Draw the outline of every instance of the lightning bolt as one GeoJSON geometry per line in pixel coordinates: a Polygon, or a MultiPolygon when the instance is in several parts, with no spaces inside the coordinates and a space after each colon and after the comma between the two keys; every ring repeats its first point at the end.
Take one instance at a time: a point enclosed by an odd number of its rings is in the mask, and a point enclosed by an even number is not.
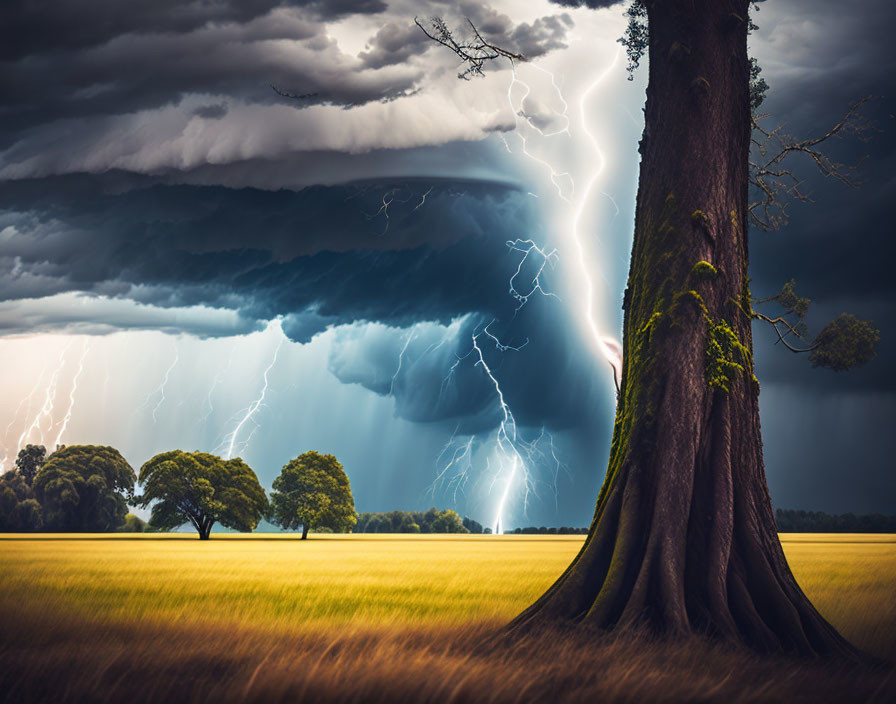
{"type": "Polygon", "coordinates": [[[579,101],[579,111],[582,127],[598,159],[596,168],[588,179],[580,197],[574,208],[574,213],[570,232],[577,258],[581,278],[584,284],[584,318],[592,336],[593,342],[597,350],[609,364],[613,372],[614,382],[618,394],[622,368],[621,346],[614,338],[601,332],[598,326],[594,313],[594,285],[590,275],[591,270],[586,261],[585,251],[580,234],[580,223],[591,194],[606,164],[606,160],[596,138],[589,128],[585,107],[589,96],[603,81],[618,63],[619,51],[617,50],[611,63],[590,85],[582,94],[579,101]]]}
{"type": "Polygon", "coordinates": [[[401,370],[404,356],[410,343],[414,337],[414,332],[416,325],[409,331],[403,346],[399,354],[397,367],[391,379],[389,395],[394,395],[394,388],[395,382],[401,370]]]}
{"type": "MultiPolygon", "coordinates": [[[[527,157],[541,166],[549,175],[550,180],[556,189],[558,197],[566,202],[570,202],[570,198],[575,189],[575,183],[568,171],[558,171],[551,163],[532,154],[528,149],[528,141],[519,128],[517,117],[523,117],[527,125],[543,137],[549,137],[561,134],[568,134],[567,130],[550,133],[546,133],[534,125],[522,109],[522,105],[531,92],[530,86],[517,77],[516,67],[512,67],[511,78],[507,93],[508,102],[514,115],[515,133],[520,140],[522,147],[522,153],[527,157]],[[519,104],[519,110],[513,105],[513,89],[516,84],[523,86],[524,92],[519,104]],[[563,181],[567,181],[570,191],[569,196],[564,192],[563,181]]],[[[505,147],[511,152],[509,145],[502,135],[505,147]]]]}
{"type": "MultiPolygon", "coordinates": [[[[23,408],[25,408],[25,419],[30,416],[34,398],[40,388],[46,369],[46,364],[45,364],[35,382],[34,386],[29,394],[21,399],[11,419],[4,432],[3,436],[4,440],[9,437],[10,432],[16,423],[23,408]]],[[[4,446],[4,455],[0,462],[0,472],[5,471],[6,462],[10,459],[8,448],[4,446]]],[[[21,448],[16,447],[12,449],[14,454],[21,448]]]]}
{"type": "Polygon", "coordinates": [[[511,277],[509,283],[509,292],[519,303],[517,312],[525,306],[531,296],[536,293],[549,297],[559,298],[555,293],[546,291],[542,285],[541,277],[548,265],[553,269],[558,258],[557,249],[547,252],[530,239],[525,240],[517,239],[506,243],[509,249],[523,254],[515,272],[511,277]],[[526,262],[534,250],[542,259],[537,271],[530,281],[530,288],[525,294],[516,289],[515,280],[522,275],[522,270],[526,262]]]}
{"type": "Polygon", "coordinates": [[[69,394],[69,400],[67,409],[55,441],[54,446],[58,447],[61,443],[62,438],[67,429],[69,423],[71,419],[74,406],[74,399],[78,384],[78,380],[83,372],[85,360],[90,347],[89,342],[85,339],[82,346],[82,353],[79,362],[78,368],[72,379],[72,383],[71,390],[69,394]]]}
{"type": "MultiPolygon", "coordinates": [[[[565,118],[565,128],[551,132],[545,132],[532,123],[521,107],[532,89],[518,77],[515,67],[512,67],[510,84],[508,88],[508,101],[515,115],[515,130],[523,144],[523,154],[544,168],[562,201],[573,203],[573,214],[569,235],[576,257],[583,294],[584,305],[583,318],[595,349],[610,365],[618,394],[621,375],[621,344],[613,337],[600,331],[595,315],[594,306],[595,287],[591,275],[591,269],[587,263],[585,249],[580,232],[581,221],[599,178],[605,168],[606,160],[596,137],[589,127],[586,111],[586,104],[590,96],[618,64],[619,54],[617,50],[612,61],[580,95],[578,105],[579,119],[581,128],[597,158],[596,166],[573,202],[563,191],[559,183],[559,176],[569,176],[575,195],[575,184],[568,172],[533,155],[527,150],[527,141],[520,131],[520,126],[516,116],[523,117],[527,126],[543,137],[551,137],[563,134],[571,137],[568,104],[552,73],[534,63],[530,66],[550,76],[552,85],[564,107],[563,112],[558,114],[565,118]],[[517,109],[513,101],[513,89],[516,84],[522,85],[525,91],[517,109]]],[[[613,205],[618,216],[619,208],[614,199],[607,193],[600,191],[613,205]]],[[[505,137],[501,135],[505,148],[512,151],[505,137]]]]}
{"type": "Polygon", "coordinates": [[[434,187],[430,187],[427,191],[423,193],[420,201],[415,207],[412,212],[417,210],[425,204],[426,198],[429,194],[433,191],[434,187]]]}
{"type": "MultiPolygon", "coordinates": [[[[227,449],[224,455],[224,459],[228,460],[233,458],[234,450],[239,436],[243,428],[253,417],[263,403],[269,387],[268,375],[276,363],[282,345],[286,338],[282,335],[276,347],[271,361],[263,373],[263,384],[258,396],[245,410],[244,414],[233,430],[225,441],[227,445],[227,449]]],[[[244,451],[252,437],[257,427],[256,427],[245,441],[240,444],[244,451]]]]}
{"type": "Polygon", "coordinates": [[[478,357],[474,366],[481,366],[487,376],[494,386],[503,416],[497,432],[496,441],[499,452],[505,457],[511,459],[511,468],[506,477],[505,486],[497,507],[493,530],[494,534],[501,534],[503,530],[503,516],[508,496],[515,481],[518,470],[522,464],[522,459],[516,446],[517,434],[517,427],[515,419],[505,399],[499,383],[487,363],[477,341],[478,336],[474,334],[472,338],[472,346],[478,357]]]}
{"type": "Polygon", "coordinates": [[[34,430],[39,434],[38,444],[44,444],[44,435],[42,427],[42,418],[52,418],[55,403],[55,399],[59,376],[65,365],[65,361],[66,355],[72,343],[70,341],[61,352],[59,361],[46,387],[44,402],[41,408],[19,437],[17,443],[17,447],[21,448],[34,430]]]}
{"type": "MultiPolygon", "coordinates": [[[[563,120],[563,127],[552,131],[541,130],[523,107],[531,92],[531,87],[520,78],[515,67],[511,65],[511,78],[506,98],[514,115],[516,136],[521,140],[523,155],[537,164],[547,176],[558,198],[565,203],[571,203],[573,212],[568,231],[579,273],[579,293],[583,303],[581,314],[596,352],[609,363],[618,395],[621,372],[621,346],[615,338],[602,332],[596,318],[594,300],[595,288],[586,259],[586,249],[581,236],[581,224],[586,207],[590,202],[607,162],[587,119],[586,103],[594,91],[617,65],[619,54],[617,50],[611,63],[580,95],[578,105],[580,126],[597,158],[596,165],[586,180],[584,188],[579,190],[569,170],[533,154],[518,118],[522,118],[526,128],[545,140],[562,135],[572,139],[569,105],[553,74],[540,66],[529,64],[550,77],[552,86],[562,105],[562,111],[555,111],[563,120]],[[514,102],[514,91],[519,85],[524,90],[517,106],[514,102]]],[[[483,334],[494,342],[498,350],[504,352],[514,348],[502,343],[486,328],[473,336],[473,351],[481,368],[494,386],[503,417],[496,433],[496,450],[501,466],[492,483],[502,483],[492,529],[499,534],[504,530],[507,505],[514,488],[522,484],[524,511],[533,483],[529,468],[535,455],[547,456],[538,449],[538,444],[545,435],[545,430],[534,442],[528,442],[519,437],[515,420],[495,375],[487,364],[477,338],[483,334]]],[[[556,250],[547,252],[530,240],[508,242],[509,247],[523,254],[516,271],[509,281],[510,294],[519,302],[518,311],[536,292],[547,296],[541,277],[547,266],[553,268],[557,254],[556,250]],[[541,256],[541,263],[528,287],[516,285],[531,254],[541,256]]],[[[561,466],[554,449],[553,438],[548,434],[550,441],[550,456],[555,462],[554,482],[555,502],[557,475],[561,466]]],[[[443,387],[448,383],[463,358],[459,357],[452,366],[443,382],[443,387]]],[[[618,216],[618,205],[610,195],[600,191],[613,205],[618,216]]],[[[506,138],[499,135],[506,149],[513,153],[506,138]]],[[[461,448],[460,457],[466,457],[467,448],[461,448]]]]}
{"type": "Polygon", "coordinates": [[[157,421],[157,413],[166,399],[166,390],[170,377],[171,373],[179,361],[179,351],[176,342],[174,348],[175,354],[174,359],[166,371],[162,381],[159,386],[148,395],[145,400],[143,406],[147,405],[157,393],[159,397],[151,412],[153,423],[157,421]]]}
{"type": "Polygon", "coordinates": [[[231,351],[226,365],[219,370],[215,377],[206,397],[205,403],[208,407],[207,412],[197,420],[197,425],[202,425],[206,423],[213,412],[214,412],[213,397],[214,392],[231,366],[233,358],[233,347],[231,347],[231,351]]]}

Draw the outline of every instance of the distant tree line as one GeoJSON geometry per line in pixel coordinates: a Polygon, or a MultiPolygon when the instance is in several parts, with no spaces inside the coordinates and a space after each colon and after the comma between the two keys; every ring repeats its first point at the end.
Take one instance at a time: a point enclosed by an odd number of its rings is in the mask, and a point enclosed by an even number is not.
{"type": "Polygon", "coordinates": [[[588,532],[588,528],[580,528],[563,526],[561,527],[548,527],[542,526],[538,527],[530,526],[529,527],[517,528],[507,533],[516,534],[563,535],[586,535],[588,532]]]}
{"type": "Polygon", "coordinates": [[[274,482],[270,502],[252,469],[240,457],[226,460],[211,453],[174,451],[157,454],[143,465],[138,476],[119,452],[112,447],[85,445],[59,446],[50,456],[43,445],[28,445],[19,452],[13,470],[0,475],[0,532],[124,532],[169,531],[190,523],[202,539],[208,539],[215,523],[244,533],[254,530],[263,517],[290,531],[301,526],[303,540],[311,529],[340,533],[351,530],[357,519],[349,482],[341,464],[332,456],[309,451],[287,463],[274,482]],[[128,504],[151,509],[149,524],[127,511],[128,504]],[[143,494],[135,492],[137,484],[142,485],[143,494]]]}
{"type": "Polygon", "coordinates": [[[879,514],[856,515],[851,513],[836,515],[831,515],[821,512],[785,509],[776,509],[776,518],[778,531],[784,533],[792,532],[809,533],[896,533],[896,516],[887,516],[879,514]]]}
{"type": "MultiPolygon", "coordinates": [[[[143,465],[138,476],[119,452],[112,447],[87,445],[60,446],[49,456],[43,445],[28,445],[17,454],[15,469],[0,476],[0,532],[125,532],[168,531],[190,523],[202,539],[208,539],[215,523],[244,533],[254,530],[263,517],[286,530],[301,530],[303,539],[311,532],[489,534],[491,529],[452,510],[402,511],[356,514],[349,481],[341,464],[332,456],[308,451],[284,465],[268,499],[253,470],[240,458],[225,460],[210,453],[173,451],[158,454],[143,465]],[[152,509],[149,523],[128,512],[128,504],[152,509]],[[143,494],[135,493],[138,482],[143,488],[143,494]]],[[[779,532],[858,533],[896,533],[896,516],[843,514],[777,509],[776,518],[779,532]]],[[[532,535],[587,535],[588,528],[531,526],[516,528],[509,533],[532,535]]]]}
{"type": "Polygon", "coordinates": [[[453,510],[438,510],[434,507],[424,512],[418,511],[393,511],[381,513],[361,513],[354,529],[356,533],[483,533],[483,528],[479,523],[470,519],[463,519],[453,510]]]}

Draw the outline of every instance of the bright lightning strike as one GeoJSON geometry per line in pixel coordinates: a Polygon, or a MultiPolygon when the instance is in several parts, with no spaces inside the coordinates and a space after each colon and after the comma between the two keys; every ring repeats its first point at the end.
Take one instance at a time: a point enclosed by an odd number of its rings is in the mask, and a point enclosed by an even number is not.
{"type": "MultiPolygon", "coordinates": [[[[263,373],[263,381],[261,389],[258,396],[246,409],[241,419],[225,441],[227,445],[227,449],[224,455],[224,459],[228,460],[233,458],[238,439],[244,427],[253,417],[262,405],[268,391],[269,385],[268,375],[276,363],[279,355],[280,350],[286,338],[282,334],[276,347],[271,361],[263,373]]],[[[254,428],[250,435],[241,443],[240,443],[244,452],[255,431],[254,428]]]]}
{"type": "Polygon", "coordinates": [[[622,366],[621,347],[616,340],[600,331],[594,313],[594,286],[591,277],[591,269],[586,261],[585,251],[580,234],[580,224],[591,194],[606,164],[606,160],[596,138],[589,128],[585,107],[588,97],[603,81],[618,63],[619,52],[617,51],[612,62],[590,85],[582,94],[579,101],[579,113],[582,127],[597,157],[597,164],[575,205],[570,235],[573,242],[581,278],[584,284],[584,318],[593,338],[595,346],[612,368],[615,386],[618,394],[621,377],[622,366]]]}
{"type": "Polygon", "coordinates": [[[79,362],[78,368],[72,379],[72,384],[68,399],[68,406],[55,441],[54,446],[58,447],[61,443],[63,437],[71,420],[74,407],[75,397],[78,385],[78,381],[84,370],[84,365],[87,354],[90,348],[89,342],[85,340],[82,347],[82,353],[79,362]]]}
{"type": "Polygon", "coordinates": [[[26,427],[18,439],[16,447],[20,448],[24,446],[26,440],[31,436],[32,432],[37,432],[39,437],[38,444],[44,444],[44,432],[42,428],[42,422],[43,418],[47,418],[52,419],[55,403],[56,392],[60,374],[65,365],[66,354],[71,345],[70,341],[63,350],[56,368],[53,373],[46,388],[44,402],[42,406],[31,422],[26,427]]]}

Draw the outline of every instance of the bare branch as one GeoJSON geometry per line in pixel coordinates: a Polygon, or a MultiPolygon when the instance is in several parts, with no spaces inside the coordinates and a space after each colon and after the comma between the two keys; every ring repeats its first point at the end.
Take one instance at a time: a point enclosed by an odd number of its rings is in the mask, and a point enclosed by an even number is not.
{"type": "Polygon", "coordinates": [[[765,231],[777,230],[786,223],[788,216],[788,206],[792,201],[810,202],[811,198],[802,190],[802,180],[783,163],[792,155],[799,154],[807,156],[823,176],[835,178],[851,188],[859,185],[852,175],[857,165],[848,166],[836,162],[817,147],[830,140],[850,133],[863,137],[868,128],[860,116],[861,107],[870,100],[868,96],[852,104],[840,120],[822,135],[814,138],[799,140],[782,132],[782,125],[768,131],[760,123],[770,116],[766,114],[752,117],[752,141],[759,158],[750,162],[750,183],[758,192],[758,199],[749,205],[750,218],[754,225],[765,231]]]}
{"type": "Polygon", "coordinates": [[[457,39],[442,18],[434,17],[430,19],[430,30],[425,27],[416,16],[414,21],[421,30],[432,40],[452,50],[462,61],[466,66],[465,70],[458,74],[458,77],[468,81],[471,77],[484,76],[483,67],[486,62],[506,57],[511,63],[515,61],[527,61],[524,56],[499,47],[485,40],[469,18],[465,18],[474,35],[468,39],[457,39]]]}

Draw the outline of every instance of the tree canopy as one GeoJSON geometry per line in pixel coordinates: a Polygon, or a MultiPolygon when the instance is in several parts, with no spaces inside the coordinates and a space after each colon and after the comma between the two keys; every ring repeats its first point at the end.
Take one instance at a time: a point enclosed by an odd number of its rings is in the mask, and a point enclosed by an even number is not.
{"type": "Polygon", "coordinates": [[[426,511],[391,511],[383,513],[363,513],[359,515],[357,524],[352,532],[359,533],[483,533],[483,526],[472,519],[462,518],[453,510],[439,510],[433,507],[426,511]]]}
{"type": "Polygon", "coordinates": [[[314,451],[309,451],[292,460],[283,467],[279,476],[274,480],[271,498],[271,520],[288,531],[302,526],[304,540],[311,528],[327,528],[336,532],[345,532],[351,530],[357,519],[349,480],[342,466],[333,455],[323,455],[314,451]]]}
{"type": "Polygon", "coordinates": [[[52,530],[69,531],[112,531],[124,523],[127,512],[127,497],[132,496],[135,479],[134,470],[116,449],[106,446],[72,445],[60,448],[50,456],[34,477],[32,488],[43,509],[45,527],[52,530]]]}
{"type": "Polygon", "coordinates": [[[152,504],[151,516],[149,524],[152,528],[170,530],[190,522],[195,527],[201,539],[208,539],[213,525],[217,522],[226,527],[243,532],[253,531],[268,509],[267,499],[254,471],[240,458],[226,460],[209,453],[174,450],[158,454],[145,463],[140,470],[140,479],[144,493],[136,498],[136,504],[144,508],[152,504]]]}
{"type": "Polygon", "coordinates": [[[4,474],[0,480],[0,532],[28,532],[40,530],[43,525],[42,511],[40,505],[35,498],[31,487],[22,474],[15,471],[11,471],[4,474]]]}

